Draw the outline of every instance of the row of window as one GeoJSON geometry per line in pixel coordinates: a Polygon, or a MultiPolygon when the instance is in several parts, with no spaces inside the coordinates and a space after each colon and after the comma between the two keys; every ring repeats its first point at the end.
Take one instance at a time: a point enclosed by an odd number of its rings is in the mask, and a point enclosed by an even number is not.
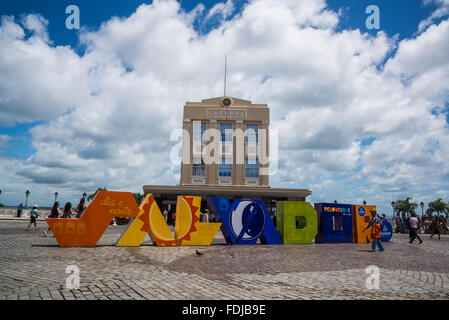
{"type": "MultiPolygon", "coordinates": [[[[259,168],[257,159],[245,159],[245,176],[249,178],[258,178],[259,174],[259,168]]],[[[232,177],[232,164],[231,159],[224,158],[226,159],[220,159],[220,162],[218,168],[219,173],[219,177],[232,177]]],[[[205,165],[201,158],[196,161],[194,160],[192,167],[192,176],[197,177],[205,177],[205,165]]]]}
{"type": "MultiPolygon", "coordinates": [[[[197,121],[193,121],[193,142],[202,142],[203,140],[204,133],[206,130],[206,122],[197,121]]],[[[221,142],[232,142],[233,130],[233,123],[220,123],[220,130],[221,142]]],[[[251,142],[258,143],[258,124],[246,124],[245,142],[251,142]]]]}

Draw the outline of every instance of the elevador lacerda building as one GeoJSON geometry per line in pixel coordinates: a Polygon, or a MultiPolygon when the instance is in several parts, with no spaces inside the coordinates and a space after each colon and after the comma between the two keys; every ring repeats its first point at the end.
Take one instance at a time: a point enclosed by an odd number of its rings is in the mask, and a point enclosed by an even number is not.
{"type": "Polygon", "coordinates": [[[311,195],[312,191],[307,189],[271,188],[269,184],[270,174],[270,157],[269,138],[270,110],[266,104],[254,104],[250,101],[228,96],[206,99],[199,102],[185,102],[183,116],[182,156],[181,167],[180,184],[176,186],[144,185],[143,190],[145,194],[152,193],[161,209],[169,209],[175,206],[178,195],[202,196],[202,211],[206,206],[205,197],[214,196],[226,197],[232,200],[245,198],[257,200],[263,200],[271,214],[275,214],[277,200],[305,201],[307,196],[311,195]]]}

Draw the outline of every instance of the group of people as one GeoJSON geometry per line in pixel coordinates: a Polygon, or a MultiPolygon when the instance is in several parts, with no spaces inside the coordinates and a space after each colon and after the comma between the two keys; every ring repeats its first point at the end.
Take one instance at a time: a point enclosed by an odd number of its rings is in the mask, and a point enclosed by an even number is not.
{"type": "MultiPolygon", "coordinates": [[[[72,210],[72,205],[70,201],[66,203],[63,210],[61,212],[59,201],[56,201],[53,206],[48,217],[49,218],[80,218],[88,206],[85,202],[85,197],[81,198],[79,203],[75,210],[72,210]]],[[[38,207],[35,203],[30,213],[30,221],[26,230],[26,231],[30,231],[31,225],[34,224],[35,230],[40,230],[37,226],[36,219],[40,216],[38,211],[38,207]]],[[[50,232],[49,226],[45,232],[44,230],[44,236],[47,236],[47,233],[50,232]]]]}
{"type": "Polygon", "coordinates": [[[447,224],[446,218],[444,216],[422,217],[422,218],[413,213],[411,216],[404,219],[398,214],[396,215],[395,219],[395,233],[403,233],[407,227],[410,229],[410,239],[415,238],[420,230],[429,230],[431,234],[431,238],[437,234],[440,240],[441,229],[448,229],[447,224]],[[412,228],[412,223],[414,224],[412,228]],[[413,222],[412,221],[414,217],[413,222]]]}
{"type": "MultiPolygon", "coordinates": [[[[164,210],[163,212],[163,216],[167,224],[175,226],[176,216],[176,211],[172,211],[164,210]]],[[[202,212],[200,212],[200,222],[213,222],[215,221],[214,216],[210,214],[208,209],[206,209],[202,212]]]]}

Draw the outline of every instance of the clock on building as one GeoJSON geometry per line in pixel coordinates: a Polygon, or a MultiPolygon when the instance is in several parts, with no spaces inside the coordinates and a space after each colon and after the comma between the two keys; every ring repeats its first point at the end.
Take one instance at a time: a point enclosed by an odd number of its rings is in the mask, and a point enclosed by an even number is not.
{"type": "Polygon", "coordinates": [[[232,104],[232,100],[229,98],[224,98],[222,102],[225,107],[228,107],[232,104]]]}

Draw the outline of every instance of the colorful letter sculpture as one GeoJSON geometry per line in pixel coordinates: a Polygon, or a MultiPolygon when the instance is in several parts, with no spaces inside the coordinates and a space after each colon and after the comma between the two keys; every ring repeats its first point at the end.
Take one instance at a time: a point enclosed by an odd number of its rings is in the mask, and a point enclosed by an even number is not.
{"type": "Polygon", "coordinates": [[[148,194],[140,205],[140,212],[126,230],[117,244],[117,246],[140,246],[144,240],[146,235],[149,234],[154,244],[155,243],[159,246],[164,246],[176,245],[176,241],[167,224],[152,194],[148,194]]]}
{"type": "Polygon", "coordinates": [[[315,203],[314,206],[318,215],[318,234],[315,240],[316,243],[353,243],[353,228],[352,205],[344,204],[322,203],[315,203]]]}
{"type": "Polygon", "coordinates": [[[177,214],[175,226],[175,235],[172,234],[152,194],[148,194],[141,205],[139,214],[130,225],[116,246],[139,246],[148,232],[154,243],[159,246],[182,245],[210,245],[220,227],[221,223],[203,223],[199,222],[201,197],[178,196],[177,203],[177,214]]]}
{"type": "Polygon", "coordinates": [[[85,247],[95,246],[114,217],[134,217],[139,213],[139,209],[131,192],[99,191],[89,206],[79,219],[65,218],[47,218],[46,221],[54,235],[60,247],[78,246],[87,246],[85,247]]]}
{"type": "Polygon", "coordinates": [[[371,210],[375,210],[377,206],[361,205],[352,205],[353,215],[353,235],[354,243],[372,243],[371,232],[371,228],[369,228],[363,232],[363,230],[368,226],[369,222],[372,217],[371,210]]]}
{"type": "Polygon", "coordinates": [[[393,234],[393,230],[392,226],[390,222],[386,220],[382,220],[381,235],[381,241],[383,242],[387,242],[391,240],[393,234]]]}
{"type": "MultiPolygon", "coordinates": [[[[371,212],[376,206],[321,203],[315,204],[316,211],[310,203],[302,201],[277,201],[277,230],[262,200],[237,199],[232,202],[227,198],[217,197],[206,197],[207,203],[212,212],[222,223],[200,223],[201,196],[177,196],[175,231],[173,235],[152,194],[148,194],[139,208],[131,192],[102,191],[100,190],[80,219],[66,218],[47,218],[46,221],[53,233],[60,247],[79,246],[91,247],[95,246],[114,217],[127,217],[134,218],[116,245],[121,246],[140,246],[148,233],[154,244],[160,246],[187,245],[210,245],[220,228],[228,244],[251,245],[256,244],[259,239],[262,244],[302,244],[311,243],[315,237],[316,243],[360,242],[371,242],[371,229],[361,232],[368,224],[372,216],[371,212]]],[[[393,233],[391,224],[385,219],[382,223],[382,241],[389,241],[393,233]]]]}
{"type": "Polygon", "coordinates": [[[276,226],[279,233],[280,234],[284,244],[304,244],[311,243],[317,234],[317,213],[310,203],[297,201],[276,201],[277,208],[276,213],[276,226]]]}
{"type": "Polygon", "coordinates": [[[177,206],[175,228],[175,233],[176,243],[179,245],[210,245],[219,229],[220,229],[221,223],[204,223],[200,222],[200,213],[201,197],[197,196],[177,196],[177,206]]]}
{"type": "Polygon", "coordinates": [[[208,197],[207,200],[208,205],[214,215],[219,218],[222,223],[221,230],[228,244],[256,244],[258,239],[264,244],[282,244],[282,240],[276,230],[268,212],[262,200],[236,199],[232,204],[228,198],[212,197],[208,197]]]}

